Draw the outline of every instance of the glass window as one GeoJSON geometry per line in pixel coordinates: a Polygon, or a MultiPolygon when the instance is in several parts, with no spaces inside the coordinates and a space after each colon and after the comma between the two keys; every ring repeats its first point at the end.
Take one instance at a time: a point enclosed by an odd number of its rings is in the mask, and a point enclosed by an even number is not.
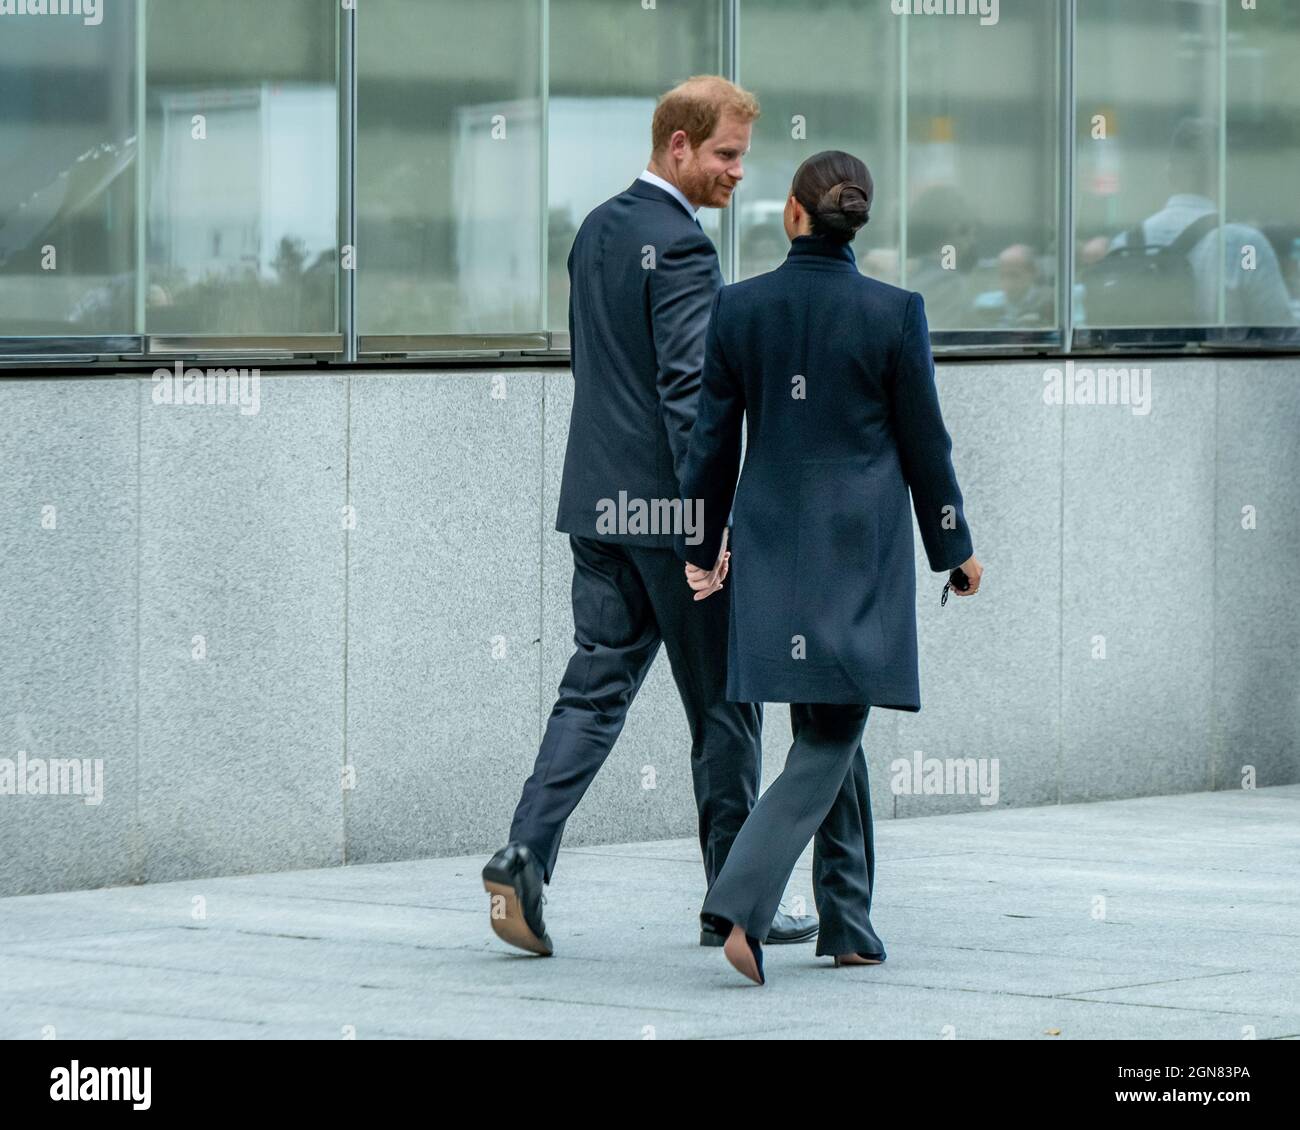
{"type": "Polygon", "coordinates": [[[840,149],[861,158],[871,172],[876,191],[869,224],[856,235],[852,245],[862,272],[896,284],[899,278],[900,180],[899,113],[901,20],[891,14],[888,4],[863,4],[858,0],[822,0],[794,5],[781,0],[743,0],[740,23],[739,70],[744,84],[759,97],[763,114],[755,125],[745,181],[736,198],[740,278],[774,270],[785,258],[790,246],[783,227],[783,213],[795,171],[806,158],[824,149],[840,149]]]}
{"type": "Polygon", "coordinates": [[[739,71],[763,103],[739,225],[741,275],[746,277],[778,266],[789,250],[781,219],[794,171],[806,157],[825,149],[843,149],[863,159],[877,187],[871,222],[853,241],[860,270],[869,275],[923,293],[931,330],[1054,329],[1057,325],[1059,94],[1058,6],[1035,0],[1001,0],[996,21],[983,22],[978,13],[897,14],[891,4],[865,4],[858,0],[825,0],[793,6],[780,0],[742,0],[739,71]]]}
{"type": "MultiPolygon", "coordinates": [[[[548,192],[548,320],[551,330],[567,331],[568,274],[567,260],[577,229],[589,211],[626,188],[646,168],[651,148],[652,117],[660,95],[695,74],[723,73],[721,41],[723,6],[718,0],[674,0],[647,8],[638,2],[612,3],[607,0],[550,0],[548,192]]],[[[722,211],[708,207],[700,212],[701,225],[721,250],[722,211]]]]}
{"type": "Polygon", "coordinates": [[[1076,50],[1076,318],[1080,324],[1098,327],[1149,326],[1189,326],[1216,319],[1223,261],[1216,254],[1188,256],[1182,244],[1192,240],[1203,251],[1213,239],[1213,221],[1204,219],[1216,206],[1222,124],[1218,112],[1221,91],[1219,67],[1222,5],[1192,0],[1155,0],[1139,9],[1120,0],[1084,0],[1077,11],[1076,50]]]}
{"type": "Polygon", "coordinates": [[[0,146],[4,174],[0,179],[0,337],[82,336],[139,333],[136,304],[136,33],[134,4],[101,4],[97,24],[77,15],[5,15],[0,33],[0,146]]]}
{"type": "Polygon", "coordinates": [[[1152,0],[1139,6],[1121,0],[1080,0],[1077,30],[1076,318],[1091,327],[1153,327],[1276,326],[1293,324],[1300,203],[1296,198],[1299,94],[1294,61],[1300,42],[1300,8],[1263,5],[1249,10],[1226,0],[1152,0]]]}
{"type": "Polygon", "coordinates": [[[382,337],[445,337],[448,351],[478,348],[477,338],[567,331],[567,255],[584,216],[632,182],[649,159],[652,114],[660,94],[695,73],[732,74],[763,106],[732,208],[701,212],[728,279],[774,269],[789,251],[781,217],[793,174],[805,157],[828,147],[856,153],[873,171],[877,193],[871,221],[853,243],[862,272],[925,295],[930,328],[952,349],[990,332],[1023,331],[1045,346],[1071,315],[1085,345],[1120,337],[1166,341],[1300,340],[1300,2],[1220,0],[966,0],[967,12],[920,0],[366,0],[345,12],[340,0],[104,0],[75,15],[0,15],[0,338],[10,354],[27,355],[42,338],[143,336],[272,338],[357,333],[383,353],[382,337]],[[341,28],[356,27],[356,168],[340,169],[340,51],[341,28]],[[356,176],[356,247],[340,260],[340,184],[356,176]],[[341,271],[354,266],[356,325],[344,325],[339,300],[341,271]],[[1074,278],[1060,277],[1070,249],[1074,278]]]}
{"type": "Polygon", "coordinates": [[[1037,0],[1000,0],[986,21],[975,4],[968,13],[894,17],[905,22],[906,56],[907,268],[901,284],[924,295],[930,330],[1051,330],[1057,327],[1060,119],[1058,5],[1037,0]]]}
{"type": "Polygon", "coordinates": [[[1216,209],[1220,169],[1220,39],[1223,4],[1191,0],[1152,0],[1137,6],[1126,0],[1081,0],[1076,29],[1076,258],[1080,323],[1089,326],[1189,326],[1217,321],[1222,263],[1203,215],[1216,209]],[[1203,232],[1195,258],[1179,253],[1179,237],[1192,238],[1203,232]]]}
{"type": "Polygon", "coordinates": [[[542,328],[542,0],[367,0],[358,7],[357,296],[359,332],[367,335],[541,332],[542,328]]]}
{"type": "Polygon", "coordinates": [[[328,0],[187,0],[183,3],[154,2],[147,5],[147,130],[145,152],[149,190],[147,240],[147,330],[154,334],[263,335],[334,333],[338,331],[338,4],[328,0]]]}
{"type": "Polygon", "coordinates": [[[1229,326],[1295,326],[1300,320],[1300,66],[1300,4],[1258,5],[1252,10],[1228,4],[1225,195],[1227,217],[1223,307],[1224,319],[1229,326]]]}

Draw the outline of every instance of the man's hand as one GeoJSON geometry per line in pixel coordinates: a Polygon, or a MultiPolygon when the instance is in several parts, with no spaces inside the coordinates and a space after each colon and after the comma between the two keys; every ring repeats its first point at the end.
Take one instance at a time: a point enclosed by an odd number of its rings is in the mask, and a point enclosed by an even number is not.
{"type": "Polygon", "coordinates": [[[698,602],[705,599],[723,587],[723,583],[729,571],[730,552],[727,548],[729,527],[724,532],[717,560],[712,570],[705,570],[697,566],[687,563],[684,568],[688,585],[695,591],[694,601],[698,602]]]}

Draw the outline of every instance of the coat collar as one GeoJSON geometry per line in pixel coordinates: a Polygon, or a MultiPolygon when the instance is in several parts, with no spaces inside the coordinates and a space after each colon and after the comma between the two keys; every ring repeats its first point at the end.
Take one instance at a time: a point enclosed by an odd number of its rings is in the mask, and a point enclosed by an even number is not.
{"type": "Polygon", "coordinates": [[[688,214],[679,200],[666,190],[648,181],[638,177],[629,187],[627,191],[633,195],[643,198],[666,202],[689,219],[695,219],[698,224],[698,217],[694,217],[688,214]]]}
{"type": "Polygon", "coordinates": [[[688,200],[679,188],[657,175],[647,168],[639,175],[638,180],[652,184],[662,189],[675,199],[691,218],[698,221],[698,210],[688,200]]]}
{"type": "Polygon", "coordinates": [[[812,235],[799,235],[792,240],[785,264],[803,266],[823,261],[828,265],[847,265],[856,270],[856,259],[850,243],[838,241],[824,236],[812,235]]]}

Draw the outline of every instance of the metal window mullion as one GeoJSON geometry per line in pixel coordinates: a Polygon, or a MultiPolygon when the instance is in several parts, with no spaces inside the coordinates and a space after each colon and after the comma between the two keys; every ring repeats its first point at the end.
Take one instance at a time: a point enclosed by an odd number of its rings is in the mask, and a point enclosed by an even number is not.
{"type": "Polygon", "coordinates": [[[338,233],[339,309],[340,328],[343,338],[343,362],[355,364],[358,359],[358,330],[356,318],[356,275],[360,265],[357,248],[356,184],[357,180],[357,108],[356,9],[340,5],[338,14],[339,46],[339,229],[338,233]],[[344,254],[347,247],[353,248],[353,270],[343,269],[344,254]]]}
{"type": "Polygon", "coordinates": [[[1219,87],[1219,166],[1218,171],[1219,193],[1219,223],[1217,233],[1217,314],[1219,327],[1226,327],[1226,294],[1225,231],[1228,213],[1227,182],[1227,111],[1228,63],[1227,59],[1228,41],[1228,3],[1224,0],[1220,12],[1219,87]]]}
{"type": "MultiPolygon", "coordinates": [[[[721,72],[737,85],[741,85],[739,38],[740,0],[723,0],[720,13],[721,25],[720,43],[722,58],[721,72]]],[[[727,282],[736,282],[740,276],[738,202],[733,199],[722,214],[722,234],[727,282]]]]}
{"type": "Polygon", "coordinates": [[[540,59],[539,72],[540,94],[540,119],[539,126],[540,208],[538,230],[540,321],[540,332],[550,335],[549,283],[549,88],[550,0],[540,0],[540,59]]]}
{"type": "Polygon", "coordinates": [[[147,314],[148,270],[147,252],[148,206],[146,148],[147,139],[147,0],[137,0],[135,9],[136,95],[135,213],[135,281],[134,332],[142,337],[147,333],[146,318],[147,314]]]}
{"type": "Polygon", "coordinates": [[[908,239],[909,197],[908,131],[909,117],[908,82],[909,18],[898,19],[899,83],[899,244],[898,284],[902,289],[907,289],[909,243],[908,239]]]}
{"type": "Polygon", "coordinates": [[[1058,269],[1061,275],[1058,291],[1061,303],[1062,349],[1067,354],[1073,350],[1074,332],[1076,186],[1075,147],[1076,138],[1075,31],[1077,12],[1077,0],[1062,0],[1059,63],[1059,82],[1062,100],[1060,154],[1058,172],[1061,182],[1058,198],[1058,269]]]}

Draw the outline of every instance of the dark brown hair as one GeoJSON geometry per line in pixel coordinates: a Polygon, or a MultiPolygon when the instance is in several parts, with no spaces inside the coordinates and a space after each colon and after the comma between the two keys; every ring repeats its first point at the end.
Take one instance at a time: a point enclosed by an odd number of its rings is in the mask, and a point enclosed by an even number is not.
{"type": "Polygon", "coordinates": [[[850,154],[839,150],[826,150],[811,156],[801,164],[794,177],[791,193],[810,215],[813,234],[848,243],[868,221],[874,194],[874,185],[870,172],[862,161],[850,154]]]}

